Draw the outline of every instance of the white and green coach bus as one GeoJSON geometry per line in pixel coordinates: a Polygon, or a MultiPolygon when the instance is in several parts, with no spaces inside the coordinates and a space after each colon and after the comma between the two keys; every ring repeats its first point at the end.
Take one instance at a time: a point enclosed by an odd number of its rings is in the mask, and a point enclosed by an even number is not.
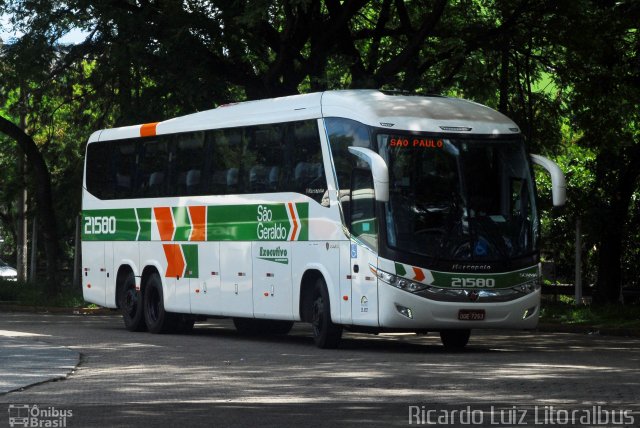
{"type": "Polygon", "coordinates": [[[527,154],[519,128],[507,117],[487,107],[469,101],[435,96],[416,96],[371,90],[326,92],[238,103],[161,122],[96,131],[88,140],[83,191],[82,255],[84,300],[106,307],[121,309],[127,330],[158,332],[189,330],[197,317],[230,317],[242,332],[287,334],[295,321],[310,322],[318,347],[337,347],[343,330],[375,333],[388,331],[439,332],[445,347],[464,347],[472,329],[496,328],[527,329],[537,326],[540,304],[539,227],[532,163],[541,164],[552,176],[554,205],[564,204],[564,175],[551,160],[527,154]]]}

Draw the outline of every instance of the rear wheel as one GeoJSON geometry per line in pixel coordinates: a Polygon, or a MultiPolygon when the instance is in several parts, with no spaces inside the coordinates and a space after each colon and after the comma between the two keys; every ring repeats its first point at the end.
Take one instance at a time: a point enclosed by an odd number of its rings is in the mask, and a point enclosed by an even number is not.
{"type": "Polygon", "coordinates": [[[173,314],[166,312],[164,308],[162,284],[159,276],[156,272],[149,276],[143,295],[144,307],[144,319],[150,333],[164,333],[170,330],[175,320],[173,314]]]}
{"type": "Polygon", "coordinates": [[[135,279],[133,272],[129,272],[122,283],[122,287],[118,296],[118,305],[122,313],[125,326],[128,330],[133,332],[138,331],[144,331],[146,328],[144,317],[143,302],[141,290],[136,290],[135,279]]]}
{"type": "Polygon", "coordinates": [[[337,347],[341,338],[343,327],[333,323],[331,319],[329,297],[325,282],[323,278],[319,278],[316,282],[312,301],[311,314],[311,320],[315,344],[320,348],[325,348],[329,349],[337,347]]]}
{"type": "Polygon", "coordinates": [[[471,331],[468,329],[455,329],[453,330],[442,330],[440,333],[441,340],[445,348],[449,350],[462,350],[467,344],[469,340],[471,331]]]}

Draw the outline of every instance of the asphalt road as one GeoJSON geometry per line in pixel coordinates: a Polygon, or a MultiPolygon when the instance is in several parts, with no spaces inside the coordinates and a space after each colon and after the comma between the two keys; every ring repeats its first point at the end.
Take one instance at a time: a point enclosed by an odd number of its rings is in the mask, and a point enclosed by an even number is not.
{"type": "Polygon", "coordinates": [[[556,426],[585,425],[640,426],[640,339],[592,335],[502,331],[474,332],[467,350],[457,353],[444,351],[438,336],[346,334],[340,350],[315,349],[307,325],[297,325],[289,336],[249,338],[238,335],[229,320],[211,320],[198,324],[191,335],[156,335],[126,332],[119,316],[89,316],[0,313],[0,330],[19,333],[26,339],[64,347],[81,353],[78,367],[64,380],[38,384],[25,389],[0,395],[0,426],[9,426],[9,417],[25,405],[36,422],[72,427],[115,426],[306,426],[409,426],[433,423],[463,425],[468,421],[487,426],[517,426],[519,421],[531,426],[554,422],[556,426]]]}

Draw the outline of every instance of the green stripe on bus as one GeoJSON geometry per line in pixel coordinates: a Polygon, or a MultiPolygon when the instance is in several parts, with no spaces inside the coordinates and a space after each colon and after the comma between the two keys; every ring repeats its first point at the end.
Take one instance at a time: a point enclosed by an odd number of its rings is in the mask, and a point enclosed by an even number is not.
{"type": "Polygon", "coordinates": [[[198,253],[198,244],[183,244],[181,246],[186,264],[184,276],[186,278],[199,278],[198,253]]]}
{"type": "Polygon", "coordinates": [[[173,241],[188,241],[191,233],[191,223],[189,217],[188,208],[185,206],[181,206],[179,207],[173,207],[173,211],[175,230],[173,241]]]}
{"type": "MultiPolygon", "coordinates": [[[[283,241],[290,240],[307,241],[309,236],[309,203],[292,203],[293,210],[285,203],[273,204],[207,206],[206,225],[206,236],[208,241],[283,241]]],[[[83,210],[82,240],[87,241],[151,241],[152,232],[156,226],[152,220],[152,208],[122,208],[124,209],[83,210]]],[[[189,241],[192,231],[192,226],[187,206],[180,206],[172,208],[175,232],[173,241],[189,241]]]]}
{"type": "Polygon", "coordinates": [[[495,288],[507,288],[511,287],[538,279],[538,267],[534,266],[529,268],[517,271],[504,273],[479,274],[463,273],[450,273],[431,271],[434,279],[432,285],[439,287],[464,288],[484,287],[495,288]],[[487,285],[487,280],[494,281],[489,285],[487,285]]]}
{"type": "Polygon", "coordinates": [[[147,241],[151,240],[151,228],[152,208],[137,208],[136,211],[139,220],[140,226],[140,232],[137,238],[138,241],[147,241]]]}

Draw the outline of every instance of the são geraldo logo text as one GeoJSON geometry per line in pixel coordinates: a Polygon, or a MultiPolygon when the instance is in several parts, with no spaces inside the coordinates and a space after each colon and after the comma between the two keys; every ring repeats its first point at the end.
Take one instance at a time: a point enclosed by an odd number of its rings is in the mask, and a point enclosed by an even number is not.
{"type": "Polygon", "coordinates": [[[274,221],[274,214],[270,207],[262,205],[257,205],[257,227],[256,232],[258,240],[294,240],[298,239],[301,229],[299,222],[299,217],[294,203],[288,203],[285,207],[286,218],[289,224],[284,225],[280,222],[274,221]]]}

